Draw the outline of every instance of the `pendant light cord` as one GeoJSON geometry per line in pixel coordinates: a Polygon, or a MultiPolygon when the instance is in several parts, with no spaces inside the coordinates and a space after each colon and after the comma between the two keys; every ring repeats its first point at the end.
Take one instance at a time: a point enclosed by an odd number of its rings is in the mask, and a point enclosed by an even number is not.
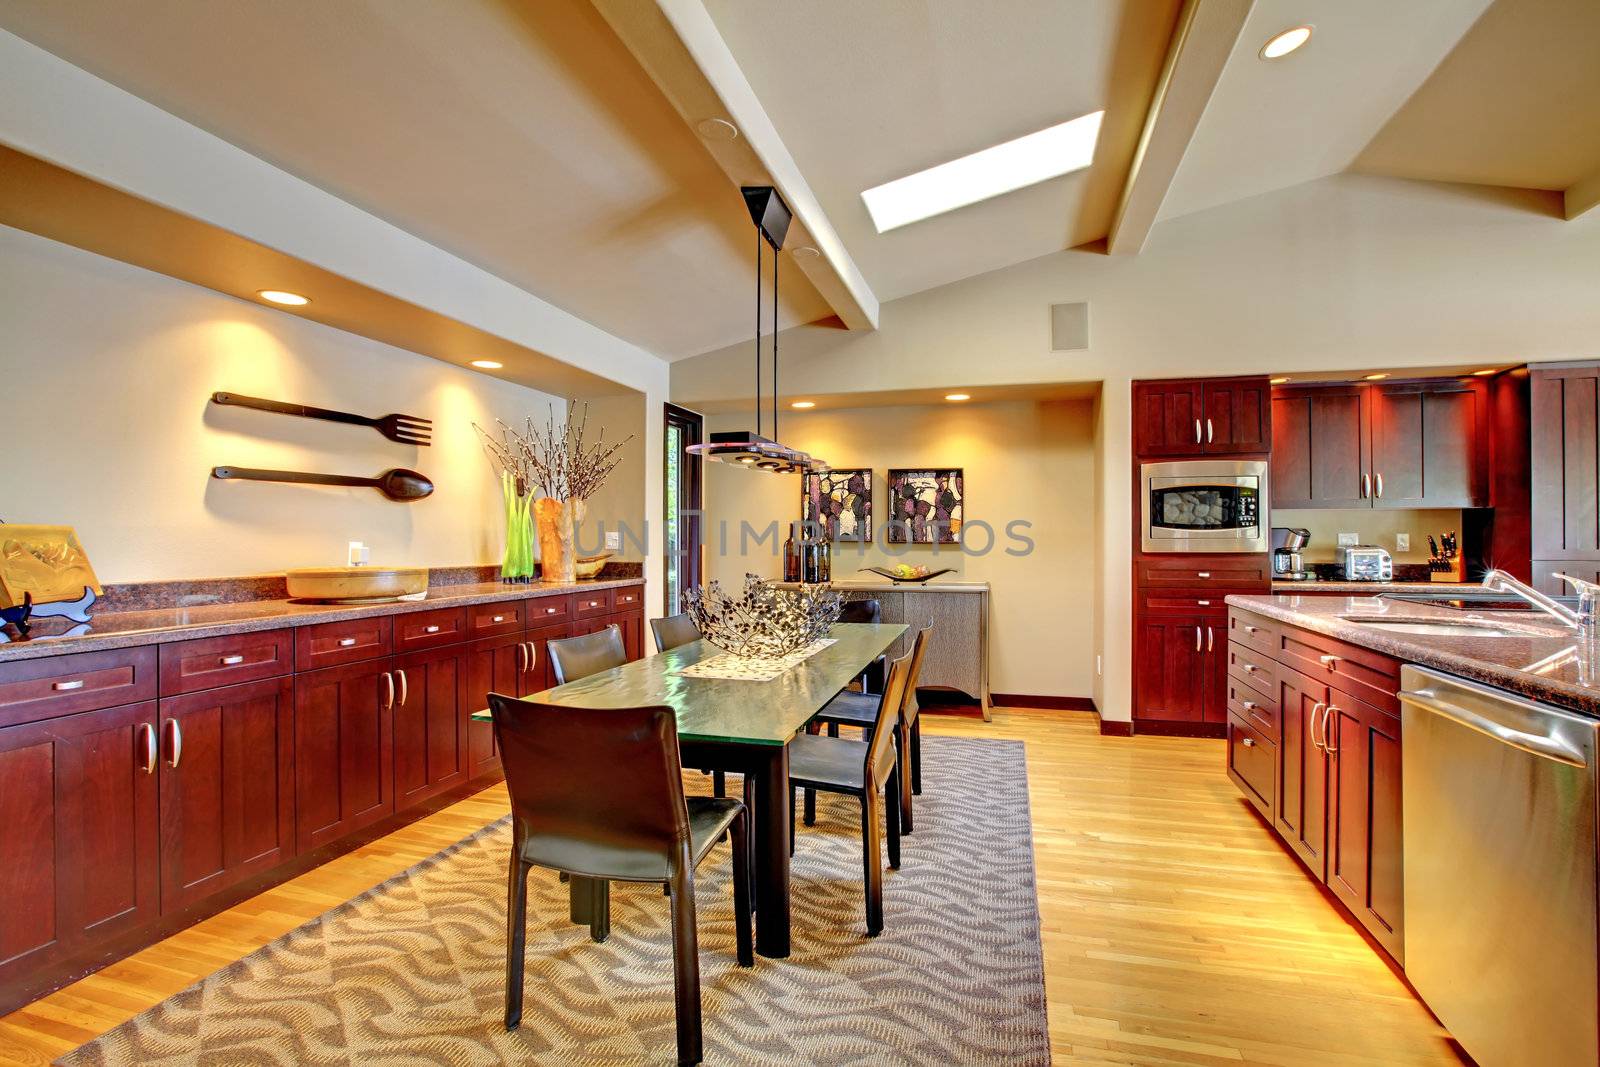
{"type": "Polygon", "coordinates": [[[778,311],[778,270],[779,250],[775,246],[773,258],[773,340],[772,344],[773,358],[773,383],[774,387],[773,406],[773,441],[779,441],[778,425],[779,407],[778,358],[778,336],[779,332],[778,311]]]}
{"type": "Polygon", "coordinates": [[[762,370],[761,365],[761,283],[762,235],[758,226],[756,230],[757,242],[756,301],[755,344],[755,434],[760,437],[762,420],[761,403],[762,370]]]}

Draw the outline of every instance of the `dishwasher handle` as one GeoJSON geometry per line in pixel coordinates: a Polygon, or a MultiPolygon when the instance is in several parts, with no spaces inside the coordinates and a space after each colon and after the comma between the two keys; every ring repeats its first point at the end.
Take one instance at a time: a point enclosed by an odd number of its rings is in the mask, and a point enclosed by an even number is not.
{"type": "Polygon", "coordinates": [[[1425,688],[1416,690],[1402,690],[1398,695],[1400,700],[1491,737],[1527,753],[1580,768],[1589,766],[1583,753],[1556,739],[1516,730],[1460,705],[1441,699],[1436,690],[1425,688]]]}

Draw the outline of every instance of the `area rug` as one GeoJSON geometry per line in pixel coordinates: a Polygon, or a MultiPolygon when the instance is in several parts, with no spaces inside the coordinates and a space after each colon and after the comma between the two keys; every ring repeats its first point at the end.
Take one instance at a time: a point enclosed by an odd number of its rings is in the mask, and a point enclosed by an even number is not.
{"type": "MultiPolygon", "coordinates": [[[[615,885],[611,938],[599,945],[567,920],[567,891],[552,872],[535,870],[530,879],[525,1015],[520,1031],[502,1029],[507,820],[501,820],[188,988],[57,1061],[65,1067],[94,1065],[585,1064],[669,1063],[676,1057],[667,901],[658,887],[615,885]]],[[[857,803],[847,798],[819,796],[817,826],[800,828],[793,868],[793,954],[786,961],[757,957],[753,970],[736,967],[727,846],[715,850],[696,875],[706,1063],[871,1064],[1047,1064],[1049,1052],[1025,758],[1021,742],[932,737],[924,739],[924,794],[916,799],[916,832],[903,840],[903,867],[885,876],[885,933],[865,938],[857,803]]],[[[704,790],[706,777],[688,774],[691,789],[704,790]]]]}

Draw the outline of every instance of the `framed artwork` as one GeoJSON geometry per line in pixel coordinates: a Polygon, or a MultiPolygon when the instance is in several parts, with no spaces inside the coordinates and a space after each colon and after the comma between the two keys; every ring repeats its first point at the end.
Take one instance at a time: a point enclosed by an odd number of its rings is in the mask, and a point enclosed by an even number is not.
{"type": "Polygon", "coordinates": [[[958,544],[964,517],[964,490],[963,471],[959,468],[938,469],[891,469],[888,474],[890,512],[887,539],[890,543],[958,544]]]}
{"type": "Polygon", "coordinates": [[[803,519],[820,527],[825,523],[829,541],[871,542],[873,538],[872,524],[871,469],[835,469],[825,473],[809,475],[803,479],[803,519]]]}

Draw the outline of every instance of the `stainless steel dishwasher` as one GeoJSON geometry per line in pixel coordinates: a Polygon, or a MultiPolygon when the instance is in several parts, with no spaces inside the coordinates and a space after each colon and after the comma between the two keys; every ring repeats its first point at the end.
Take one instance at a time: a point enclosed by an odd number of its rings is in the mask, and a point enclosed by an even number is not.
{"type": "Polygon", "coordinates": [[[1478,1064],[1593,1065],[1600,1061],[1600,990],[1597,986],[1597,859],[1596,734],[1598,721],[1426,668],[1405,666],[1402,671],[1404,938],[1406,976],[1430,1008],[1478,1064]]]}

